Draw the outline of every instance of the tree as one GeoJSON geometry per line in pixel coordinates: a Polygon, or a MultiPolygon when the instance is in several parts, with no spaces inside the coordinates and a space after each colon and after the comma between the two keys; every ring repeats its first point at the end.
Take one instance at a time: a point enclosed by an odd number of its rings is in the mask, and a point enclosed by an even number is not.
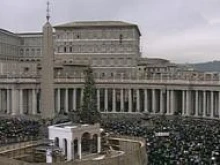
{"type": "Polygon", "coordinates": [[[79,113],[79,117],[81,121],[81,122],[85,123],[92,124],[99,122],[100,122],[101,116],[100,112],[98,112],[97,108],[96,93],[95,80],[94,82],[93,72],[91,68],[92,67],[88,67],[85,71],[85,85],[83,93],[83,103],[81,109],[79,113]]]}

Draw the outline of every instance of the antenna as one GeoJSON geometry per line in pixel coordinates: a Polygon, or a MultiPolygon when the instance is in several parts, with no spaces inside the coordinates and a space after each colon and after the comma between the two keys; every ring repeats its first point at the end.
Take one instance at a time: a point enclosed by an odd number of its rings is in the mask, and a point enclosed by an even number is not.
{"type": "Polygon", "coordinates": [[[50,3],[51,2],[47,1],[47,11],[46,9],[47,14],[46,17],[48,23],[50,19],[50,3]]]}

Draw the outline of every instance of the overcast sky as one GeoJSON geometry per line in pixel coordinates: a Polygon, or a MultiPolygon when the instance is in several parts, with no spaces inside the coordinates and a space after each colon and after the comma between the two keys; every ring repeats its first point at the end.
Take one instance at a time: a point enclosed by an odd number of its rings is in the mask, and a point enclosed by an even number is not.
{"type": "MultiPolygon", "coordinates": [[[[66,22],[91,20],[118,20],[132,22],[138,24],[142,34],[141,41],[141,49],[144,57],[165,58],[177,63],[210,61],[213,60],[220,60],[220,0],[50,0],[51,4],[51,21],[54,25],[66,22]]],[[[45,21],[46,0],[1,0],[0,11],[0,28],[6,29],[15,32],[24,32],[41,31],[42,26],[45,21]]]]}

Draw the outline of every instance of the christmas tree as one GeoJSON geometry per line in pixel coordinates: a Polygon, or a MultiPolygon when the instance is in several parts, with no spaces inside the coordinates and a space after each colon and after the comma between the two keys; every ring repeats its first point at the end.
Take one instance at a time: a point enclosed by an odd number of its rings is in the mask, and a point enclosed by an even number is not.
{"type": "Polygon", "coordinates": [[[97,109],[97,105],[96,90],[94,78],[93,74],[93,70],[89,67],[85,70],[85,85],[83,93],[83,103],[79,113],[79,117],[82,123],[85,123],[92,124],[100,122],[101,117],[100,113],[97,109]]]}

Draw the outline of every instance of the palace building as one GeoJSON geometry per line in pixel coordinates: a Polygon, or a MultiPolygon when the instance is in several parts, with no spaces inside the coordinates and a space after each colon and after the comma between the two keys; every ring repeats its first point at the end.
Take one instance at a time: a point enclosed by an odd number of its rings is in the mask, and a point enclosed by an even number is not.
{"type": "Polygon", "coordinates": [[[50,26],[49,19],[44,26],[42,33],[14,33],[0,28],[0,112],[10,114],[19,114],[40,115],[44,118],[50,118],[59,113],[66,113],[80,108],[82,103],[84,83],[84,71],[87,66],[91,66],[93,70],[96,83],[97,103],[98,110],[103,113],[139,113],[162,114],[170,115],[177,113],[187,116],[191,116],[213,118],[220,118],[220,76],[216,73],[207,73],[197,72],[180,66],[164,59],[152,59],[143,57],[140,48],[140,44],[141,32],[136,24],[119,21],[107,21],[73,22],[54,26],[50,26]]]}

